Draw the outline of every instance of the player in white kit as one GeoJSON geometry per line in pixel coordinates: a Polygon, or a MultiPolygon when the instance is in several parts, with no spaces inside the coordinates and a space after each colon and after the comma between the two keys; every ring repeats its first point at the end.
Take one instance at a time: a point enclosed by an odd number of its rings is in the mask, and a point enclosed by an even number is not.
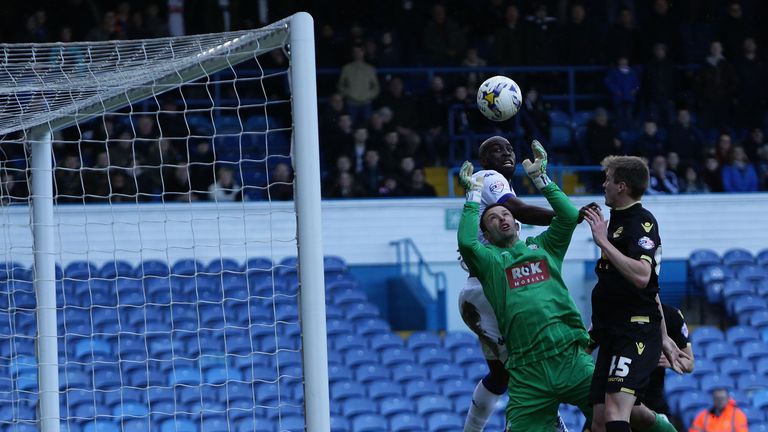
{"type": "MultiPolygon", "coordinates": [[[[460,313],[467,326],[479,337],[481,346],[490,372],[477,384],[465,422],[464,432],[482,431],[494,409],[499,398],[507,391],[508,375],[504,367],[507,356],[507,351],[493,311],[477,278],[470,274],[459,296],[460,313]]],[[[484,141],[480,146],[479,153],[480,162],[483,169],[473,174],[473,179],[478,180],[482,178],[483,187],[480,214],[490,204],[501,203],[511,211],[517,221],[528,224],[548,226],[554,216],[554,212],[550,209],[527,205],[517,198],[510,184],[515,168],[516,158],[511,144],[504,137],[494,136],[484,141]]],[[[553,425],[553,430],[566,431],[565,426],[559,418],[559,425],[553,425]]],[[[481,242],[486,242],[481,233],[479,234],[481,242]]]]}

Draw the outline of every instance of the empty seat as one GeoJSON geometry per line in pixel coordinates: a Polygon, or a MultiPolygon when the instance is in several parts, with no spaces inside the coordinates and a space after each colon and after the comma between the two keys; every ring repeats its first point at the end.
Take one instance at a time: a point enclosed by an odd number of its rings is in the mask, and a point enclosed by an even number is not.
{"type": "Polygon", "coordinates": [[[114,279],[118,277],[129,278],[135,277],[135,272],[133,266],[128,262],[124,260],[114,260],[112,261],[108,261],[98,270],[98,277],[106,279],[114,279]]]}
{"type": "Polygon", "coordinates": [[[376,414],[364,414],[366,415],[361,415],[353,419],[352,424],[352,432],[379,432],[387,430],[387,422],[385,418],[376,414]]]}
{"type": "Polygon", "coordinates": [[[444,380],[440,386],[441,394],[449,398],[453,398],[457,396],[469,394],[471,395],[475,388],[477,383],[460,377],[459,378],[444,380]]]}
{"type": "Polygon", "coordinates": [[[405,348],[389,348],[381,351],[380,358],[382,364],[388,367],[395,367],[402,364],[412,364],[416,362],[416,358],[413,352],[405,348]]]}
{"type": "Polygon", "coordinates": [[[748,250],[740,248],[734,248],[728,250],[724,252],[722,260],[723,264],[729,267],[736,269],[746,265],[754,263],[754,258],[748,250]]]}
{"type": "Polygon", "coordinates": [[[371,348],[376,351],[380,352],[385,349],[390,348],[403,348],[405,345],[404,340],[400,336],[395,333],[391,332],[381,333],[372,335],[369,339],[369,343],[371,348]]]}
{"type": "Polygon", "coordinates": [[[403,389],[400,384],[387,380],[383,380],[381,381],[373,382],[368,385],[368,396],[373,400],[382,404],[386,401],[403,395],[403,389]]]}
{"type": "Polygon", "coordinates": [[[446,350],[440,347],[426,347],[418,350],[417,355],[418,363],[425,366],[430,366],[439,364],[450,363],[452,362],[451,354],[446,350]]]}
{"type": "Polygon", "coordinates": [[[417,399],[423,396],[431,395],[436,394],[438,390],[432,382],[424,379],[417,379],[409,381],[405,385],[404,390],[406,396],[412,399],[417,399]]]}
{"type": "Polygon", "coordinates": [[[472,347],[466,346],[458,349],[453,352],[454,361],[458,364],[462,366],[467,366],[468,364],[475,363],[485,362],[485,359],[479,347],[479,346],[472,347]]]}
{"type": "Polygon", "coordinates": [[[136,277],[146,277],[150,276],[161,277],[165,277],[169,276],[170,270],[167,263],[163,261],[157,260],[145,260],[140,263],[137,266],[134,273],[135,273],[136,277]]]}
{"type": "Polygon", "coordinates": [[[451,363],[440,363],[442,364],[437,364],[429,368],[429,378],[436,382],[440,383],[449,380],[453,380],[463,378],[463,370],[455,364],[451,363]]]}
{"type": "Polygon", "coordinates": [[[701,344],[707,344],[711,342],[724,341],[725,337],[722,331],[716,327],[708,326],[698,326],[691,334],[691,339],[694,345],[695,346],[701,344]]]}
{"type": "Polygon", "coordinates": [[[737,346],[745,342],[760,340],[760,336],[758,331],[751,327],[745,326],[735,326],[730,328],[726,332],[726,340],[731,343],[737,346]]]}
{"type": "Polygon", "coordinates": [[[381,315],[379,309],[376,305],[366,301],[361,302],[351,303],[344,304],[343,308],[344,314],[348,320],[354,321],[362,319],[377,318],[381,315]]]}
{"type": "Polygon", "coordinates": [[[70,279],[87,280],[97,276],[99,273],[95,265],[86,261],[74,261],[64,267],[63,274],[64,278],[70,279]]]}
{"type": "Polygon", "coordinates": [[[347,366],[351,368],[355,368],[364,365],[378,364],[377,357],[374,353],[367,349],[360,348],[350,350],[344,353],[344,362],[347,366]]]}
{"type": "Polygon", "coordinates": [[[691,252],[688,259],[688,263],[691,268],[697,268],[705,266],[712,265],[720,264],[721,260],[718,254],[714,251],[710,249],[698,249],[691,252]]]}
{"type": "Polygon", "coordinates": [[[365,384],[382,380],[390,380],[390,373],[389,369],[377,364],[363,364],[355,369],[355,377],[358,382],[365,384]]]}
{"type": "Polygon", "coordinates": [[[452,404],[451,400],[444,396],[435,394],[436,395],[429,395],[418,398],[416,405],[416,413],[422,416],[426,417],[436,413],[447,412],[452,412],[452,404]]]}
{"type": "Polygon", "coordinates": [[[736,382],[736,387],[740,390],[748,392],[759,390],[768,389],[768,377],[758,374],[750,373],[739,376],[736,382]]]}
{"type": "Polygon", "coordinates": [[[768,265],[768,249],[763,249],[756,254],[755,260],[758,265],[764,266],[768,265]]]}
{"type": "Polygon", "coordinates": [[[738,377],[745,374],[749,374],[753,372],[752,366],[750,362],[742,358],[726,358],[720,362],[720,373],[734,379],[738,379],[738,377]]]}
{"type": "Polygon", "coordinates": [[[725,375],[720,375],[719,374],[715,375],[703,376],[700,382],[700,387],[701,391],[708,393],[715,389],[720,388],[725,388],[731,390],[735,388],[735,383],[733,379],[725,375]]]}
{"type": "Polygon", "coordinates": [[[754,341],[750,342],[746,342],[742,344],[740,349],[742,357],[746,358],[747,360],[755,362],[762,358],[768,357],[768,343],[761,341],[754,341]]]}
{"type": "Polygon", "coordinates": [[[441,341],[439,335],[433,332],[419,331],[411,334],[406,341],[406,346],[414,350],[417,350],[423,347],[438,347],[441,345],[441,341]]]}
{"type": "Polygon", "coordinates": [[[464,419],[458,415],[453,413],[442,412],[429,416],[427,422],[429,431],[434,432],[450,432],[463,429],[464,419]]]}
{"type": "Polygon", "coordinates": [[[388,430],[395,432],[420,432],[425,430],[425,422],[422,417],[409,413],[402,413],[391,416],[390,421],[390,427],[388,430]]]}
{"type": "Polygon", "coordinates": [[[389,324],[384,320],[375,318],[367,319],[355,323],[357,335],[358,334],[365,337],[369,337],[378,334],[386,333],[391,332],[391,328],[389,324]]]}
{"type": "Polygon", "coordinates": [[[473,333],[466,331],[450,331],[445,334],[443,341],[443,346],[448,350],[452,351],[456,348],[460,347],[469,346],[473,347],[477,346],[478,342],[477,336],[473,333]]]}
{"type": "Polygon", "coordinates": [[[352,381],[341,382],[335,383],[330,387],[330,391],[332,399],[339,402],[350,398],[361,398],[365,397],[365,391],[362,384],[352,381]]]}
{"type": "Polygon", "coordinates": [[[348,418],[353,418],[360,415],[367,414],[378,414],[378,410],[376,404],[372,401],[366,398],[350,398],[352,399],[347,399],[342,402],[341,410],[343,415],[348,418]]]}

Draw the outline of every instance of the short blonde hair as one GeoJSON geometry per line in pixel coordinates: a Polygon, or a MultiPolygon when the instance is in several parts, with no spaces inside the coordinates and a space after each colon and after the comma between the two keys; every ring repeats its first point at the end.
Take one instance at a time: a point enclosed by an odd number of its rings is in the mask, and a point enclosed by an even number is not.
{"type": "Polygon", "coordinates": [[[606,156],[601,163],[604,171],[612,171],[613,181],[615,183],[624,182],[627,186],[629,195],[635,199],[640,199],[648,187],[650,174],[647,163],[639,157],[633,156],[606,156]]]}

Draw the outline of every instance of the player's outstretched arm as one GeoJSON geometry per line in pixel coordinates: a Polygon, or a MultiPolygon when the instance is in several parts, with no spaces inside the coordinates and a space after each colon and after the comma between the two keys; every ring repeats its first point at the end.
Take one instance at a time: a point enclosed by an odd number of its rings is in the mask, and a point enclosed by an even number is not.
{"type": "Polygon", "coordinates": [[[532,146],[535,162],[525,159],[522,163],[526,173],[536,186],[543,194],[554,210],[555,216],[552,220],[550,227],[536,238],[537,243],[562,260],[569,244],[579,216],[579,211],[573,206],[568,198],[556,184],[549,179],[546,173],[547,155],[540,143],[534,139],[532,146]]]}
{"type": "Polygon", "coordinates": [[[540,226],[549,226],[555,215],[555,212],[551,209],[531,205],[524,203],[521,199],[511,196],[502,203],[512,213],[516,220],[517,220],[524,224],[540,226]]]}
{"type": "Polygon", "coordinates": [[[492,259],[492,253],[478,240],[479,219],[480,221],[479,204],[481,199],[482,183],[472,180],[473,167],[471,163],[467,161],[462,166],[459,176],[460,183],[466,190],[467,201],[465,202],[460,221],[457,235],[459,251],[464,261],[473,274],[478,274],[483,262],[492,259]]]}

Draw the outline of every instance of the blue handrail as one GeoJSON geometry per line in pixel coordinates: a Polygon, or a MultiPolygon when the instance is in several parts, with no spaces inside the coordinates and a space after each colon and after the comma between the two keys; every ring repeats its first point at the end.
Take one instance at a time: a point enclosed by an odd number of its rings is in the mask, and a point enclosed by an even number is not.
{"type": "Polygon", "coordinates": [[[437,329],[445,329],[447,321],[446,303],[447,295],[447,279],[444,272],[437,272],[432,270],[429,264],[424,258],[415,243],[411,238],[403,238],[403,239],[391,241],[390,245],[396,247],[396,254],[397,264],[401,275],[408,275],[415,276],[420,282],[425,274],[432,278],[436,296],[433,310],[428,313],[428,324],[437,329]],[[411,254],[414,254],[414,261],[411,260],[411,254]],[[416,267],[415,272],[413,268],[414,264],[416,267]]]}
{"type": "MultiPolygon", "coordinates": [[[[551,164],[547,166],[547,171],[553,180],[560,183],[563,174],[568,173],[577,173],[581,172],[594,173],[598,173],[602,171],[602,167],[593,165],[589,166],[559,165],[553,165],[551,164]]],[[[448,170],[448,196],[451,197],[455,196],[454,178],[459,175],[460,167],[453,167],[448,170]]],[[[516,170],[513,177],[525,177],[525,173],[521,170],[516,170]]]]}

